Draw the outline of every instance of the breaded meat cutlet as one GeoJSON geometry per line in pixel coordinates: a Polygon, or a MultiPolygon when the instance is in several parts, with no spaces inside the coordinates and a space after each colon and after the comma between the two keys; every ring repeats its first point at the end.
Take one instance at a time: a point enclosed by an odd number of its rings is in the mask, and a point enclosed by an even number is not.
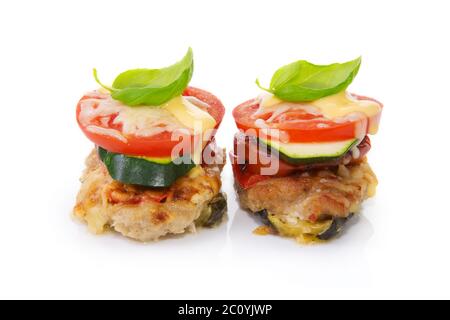
{"type": "MultiPolygon", "coordinates": [[[[202,226],[211,227],[220,222],[225,214],[227,206],[225,196],[220,192],[221,186],[220,175],[224,165],[197,166],[185,176],[180,178],[169,188],[160,189],[123,184],[112,179],[104,165],[100,160],[97,151],[93,150],[86,162],[86,169],[81,179],[82,184],[74,211],[76,217],[86,222],[92,232],[99,234],[111,229],[116,231],[127,237],[144,242],[153,241],[168,235],[195,231],[196,227],[202,226]]],[[[216,154],[216,157],[226,158],[222,155],[216,154]]],[[[215,163],[225,163],[219,160],[215,163]]]]}
{"type": "Polygon", "coordinates": [[[377,183],[377,179],[365,158],[359,163],[325,169],[311,170],[286,177],[273,178],[261,182],[245,190],[237,186],[239,196],[242,207],[257,215],[272,231],[284,236],[296,238],[300,242],[309,242],[317,240],[329,240],[340,232],[343,226],[352,216],[358,212],[364,200],[375,195],[377,183]]]}

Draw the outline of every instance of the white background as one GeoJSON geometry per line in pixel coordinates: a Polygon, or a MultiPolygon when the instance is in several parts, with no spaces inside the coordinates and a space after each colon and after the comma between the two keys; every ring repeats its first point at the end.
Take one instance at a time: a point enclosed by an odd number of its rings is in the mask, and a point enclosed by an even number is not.
{"type": "Polygon", "coordinates": [[[2,140],[0,162],[0,298],[348,298],[450,298],[450,271],[449,240],[450,226],[449,121],[450,51],[449,46],[450,10],[448,1],[242,1],[47,1],[16,1],[0,1],[0,131],[2,140]],[[226,167],[223,178],[229,198],[229,221],[220,228],[144,246],[112,234],[98,237],[89,234],[85,226],[73,221],[70,214],[77,192],[84,159],[93,146],[77,128],[74,115],[76,103],[85,91],[97,88],[90,71],[95,66],[106,81],[124,70],[136,67],[158,67],[171,64],[182,56],[189,45],[194,48],[196,68],[192,84],[211,91],[223,100],[228,112],[218,137],[222,145],[230,148],[235,127],[230,115],[234,106],[259,94],[253,80],[260,75],[266,84],[273,71],[279,66],[298,59],[307,59],[317,63],[344,61],[363,55],[363,65],[350,91],[380,99],[385,105],[380,134],[374,137],[369,159],[380,180],[378,196],[364,204],[363,216],[339,239],[326,245],[303,247],[288,239],[253,236],[252,231],[258,223],[237,208],[230,167],[226,167]]]}

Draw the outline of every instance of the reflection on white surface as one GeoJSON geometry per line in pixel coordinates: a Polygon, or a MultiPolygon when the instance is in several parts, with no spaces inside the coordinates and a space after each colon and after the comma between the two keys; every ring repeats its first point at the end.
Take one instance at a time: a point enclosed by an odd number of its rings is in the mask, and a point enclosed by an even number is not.
{"type": "Polygon", "coordinates": [[[252,231],[260,224],[247,213],[241,210],[237,211],[230,232],[230,236],[234,260],[245,265],[249,270],[257,269],[266,273],[269,278],[272,273],[278,278],[285,278],[284,280],[289,282],[289,278],[295,278],[294,282],[306,287],[354,287],[367,286],[371,284],[370,270],[364,251],[373,233],[373,228],[369,221],[363,216],[355,218],[353,223],[349,224],[343,234],[338,238],[328,243],[312,245],[299,245],[295,240],[272,235],[264,236],[253,235],[252,231]]]}

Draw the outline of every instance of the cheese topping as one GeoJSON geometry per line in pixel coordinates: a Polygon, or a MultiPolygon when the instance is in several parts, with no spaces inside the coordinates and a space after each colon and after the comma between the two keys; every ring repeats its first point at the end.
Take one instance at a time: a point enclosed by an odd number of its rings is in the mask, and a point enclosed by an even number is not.
{"type": "Polygon", "coordinates": [[[171,113],[179,121],[185,126],[192,129],[196,132],[200,133],[216,128],[216,122],[214,118],[207,112],[201,109],[199,106],[208,107],[210,106],[206,105],[201,101],[194,97],[177,97],[168,102],[163,108],[171,113]]]}
{"type": "MultiPolygon", "coordinates": [[[[285,112],[289,110],[298,109],[303,109],[313,114],[318,113],[331,120],[344,121],[351,117],[361,115],[365,115],[368,119],[376,116],[381,112],[382,108],[380,104],[371,100],[360,100],[351,95],[350,93],[344,91],[337,94],[325,97],[314,101],[297,103],[285,102],[270,94],[265,94],[259,98],[260,100],[260,110],[256,113],[259,115],[271,112],[275,113],[281,111],[285,112]]],[[[378,130],[377,120],[370,123],[369,132],[371,134],[375,134],[378,130]]]]}
{"type": "Polygon", "coordinates": [[[121,138],[120,140],[126,142],[126,136],[131,135],[143,137],[147,137],[159,134],[164,132],[187,131],[191,134],[199,134],[215,127],[217,122],[214,119],[206,110],[209,106],[193,97],[176,97],[165,104],[157,107],[153,106],[142,106],[130,107],[123,104],[119,101],[113,99],[110,94],[99,92],[94,92],[87,94],[88,98],[80,102],[80,114],[79,119],[81,123],[89,131],[95,133],[99,133],[121,138]],[[122,130],[114,129],[120,126],[122,130]]]}

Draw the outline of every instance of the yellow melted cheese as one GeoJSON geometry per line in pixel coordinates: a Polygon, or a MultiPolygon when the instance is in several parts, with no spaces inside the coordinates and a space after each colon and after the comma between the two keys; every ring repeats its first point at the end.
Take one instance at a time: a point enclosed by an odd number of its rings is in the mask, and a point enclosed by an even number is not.
{"type": "Polygon", "coordinates": [[[113,99],[109,93],[93,92],[87,94],[89,98],[82,101],[80,107],[80,112],[79,121],[91,132],[112,136],[126,143],[126,135],[131,134],[144,137],[156,135],[166,131],[169,132],[186,129],[195,134],[200,134],[216,127],[216,120],[204,109],[210,107],[194,97],[176,97],[165,104],[161,106],[142,106],[130,107],[125,105],[119,101],[113,99]],[[116,125],[122,124],[122,133],[115,129],[110,129],[106,128],[110,120],[114,115],[113,124],[116,125]],[[96,119],[101,119],[105,122],[103,127],[91,124],[96,119]]]}
{"type": "MultiPolygon", "coordinates": [[[[287,103],[272,95],[266,95],[261,98],[261,103],[260,107],[262,111],[281,108],[285,105],[289,105],[292,107],[296,107],[313,108],[318,110],[324,117],[332,120],[341,119],[354,114],[363,114],[369,118],[376,116],[381,112],[381,105],[375,101],[369,100],[358,100],[350,94],[344,91],[337,94],[325,97],[311,102],[295,103],[287,103]]],[[[375,120],[374,124],[369,127],[369,134],[376,134],[378,130],[377,122],[375,120]]]]}
{"type": "Polygon", "coordinates": [[[204,107],[206,107],[204,103],[194,97],[185,97],[181,96],[173,99],[164,105],[163,109],[169,112],[181,123],[192,130],[196,134],[202,134],[202,143],[194,145],[194,148],[192,156],[192,160],[197,164],[201,163],[203,149],[206,145],[206,142],[210,140],[212,134],[211,130],[215,128],[217,124],[215,120],[208,112],[203,110],[198,106],[194,104],[194,102],[204,107]]]}
{"type": "Polygon", "coordinates": [[[184,97],[177,97],[164,104],[162,108],[168,111],[180,122],[185,126],[191,129],[197,133],[201,133],[216,128],[216,122],[214,118],[207,112],[195,105],[189,100],[184,97]]]}

